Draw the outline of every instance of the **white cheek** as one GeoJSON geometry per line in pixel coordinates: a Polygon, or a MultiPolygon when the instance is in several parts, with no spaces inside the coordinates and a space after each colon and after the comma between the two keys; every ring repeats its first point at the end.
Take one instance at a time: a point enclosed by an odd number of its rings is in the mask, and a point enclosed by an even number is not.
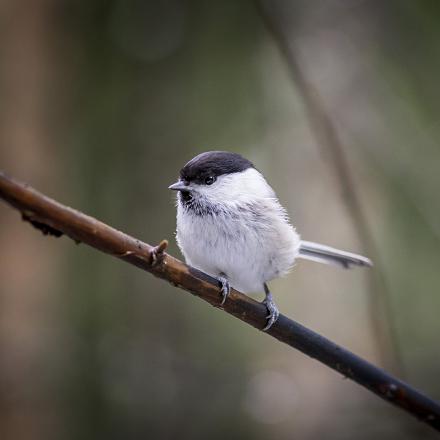
{"type": "Polygon", "coordinates": [[[196,185],[195,188],[198,193],[213,203],[226,202],[246,202],[253,198],[273,198],[275,195],[272,189],[267,183],[263,176],[256,169],[248,169],[243,172],[220,176],[214,184],[210,185],[196,185]]]}

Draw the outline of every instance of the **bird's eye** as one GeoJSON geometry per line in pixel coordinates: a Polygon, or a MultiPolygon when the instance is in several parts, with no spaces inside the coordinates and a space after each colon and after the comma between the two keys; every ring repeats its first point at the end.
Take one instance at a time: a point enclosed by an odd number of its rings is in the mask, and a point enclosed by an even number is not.
{"type": "Polygon", "coordinates": [[[216,181],[216,177],[214,176],[208,176],[205,180],[205,184],[207,185],[211,185],[216,181]]]}

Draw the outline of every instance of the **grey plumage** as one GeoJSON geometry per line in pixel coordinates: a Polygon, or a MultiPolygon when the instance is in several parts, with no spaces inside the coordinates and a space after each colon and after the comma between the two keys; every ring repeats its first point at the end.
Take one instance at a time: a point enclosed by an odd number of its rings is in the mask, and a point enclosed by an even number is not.
{"type": "Polygon", "coordinates": [[[341,250],[328,246],[313,242],[301,240],[300,244],[298,257],[309,260],[326,264],[331,264],[344,267],[342,268],[350,268],[354,266],[363,266],[370,267],[373,265],[370,259],[360,255],[341,250]]]}
{"type": "Polygon", "coordinates": [[[371,262],[368,258],[320,244],[300,240],[300,236],[291,224],[286,211],[280,204],[276,195],[261,173],[255,168],[251,162],[237,154],[220,151],[201,153],[186,164],[180,172],[180,180],[168,188],[178,191],[177,204],[177,228],[176,239],[187,263],[217,278],[221,288],[222,304],[226,301],[231,286],[245,293],[251,293],[264,290],[266,297],[264,301],[268,311],[266,331],[277,320],[279,313],[267,284],[271,280],[287,274],[294,264],[297,257],[328,264],[334,264],[347,268],[354,266],[372,266],[371,262]]]}

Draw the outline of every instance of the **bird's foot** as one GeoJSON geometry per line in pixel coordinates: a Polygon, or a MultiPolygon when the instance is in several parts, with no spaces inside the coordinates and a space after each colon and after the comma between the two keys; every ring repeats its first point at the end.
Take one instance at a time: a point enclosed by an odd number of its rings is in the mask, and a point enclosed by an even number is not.
{"type": "Polygon", "coordinates": [[[225,276],[223,275],[225,274],[220,274],[219,278],[218,276],[217,278],[220,284],[220,292],[222,295],[222,300],[221,305],[224,305],[229,294],[231,289],[229,282],[225,276]]]}
{"type": "Polygon", "coordinates": [[[263,331],[268,331],[277,320],[279,316],[279,311],[272,297],[272,295],[269,291],[265,285],[266,297],[263,301],[263,303],[266,307],[269,313],[267,316],[267,320],[268,320],[266,327],[264,327],[263,331]]]}

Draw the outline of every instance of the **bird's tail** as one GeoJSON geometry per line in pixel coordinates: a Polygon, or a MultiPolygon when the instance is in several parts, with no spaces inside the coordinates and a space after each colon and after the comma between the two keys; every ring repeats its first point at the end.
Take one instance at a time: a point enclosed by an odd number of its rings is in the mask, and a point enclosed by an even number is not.
{"type": "Polygon", "coordinates": [[[324,245],[307,241],[300,241],[299,257],[302,258],[321,263],[338,265],[344,268],[350,268],[354,266],[365,266],[370,267],[373,265],[371,260],[366,257],[352,253],[340,250],[324,245]]]}

